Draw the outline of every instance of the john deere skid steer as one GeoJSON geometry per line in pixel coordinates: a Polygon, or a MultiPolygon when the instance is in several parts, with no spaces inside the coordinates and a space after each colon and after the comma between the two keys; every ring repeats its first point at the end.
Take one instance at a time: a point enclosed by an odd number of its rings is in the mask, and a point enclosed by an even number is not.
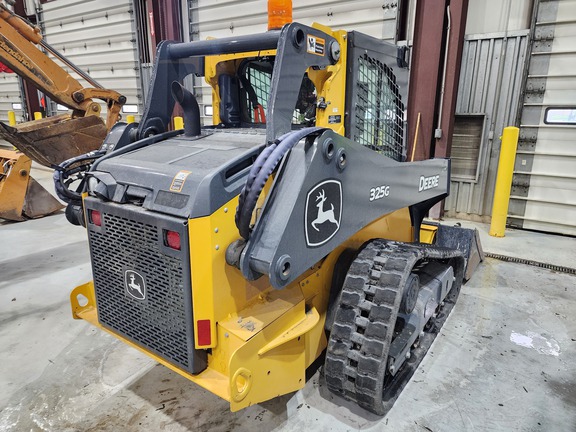
{"type": "Polygon", "coordinates": [[[71,297],[73,315],[102,328],[180,374],[230,402],[233,411],[303,388],[306,369],[323,355],[325,384],[330,390],[372,412],[384,415],[421,361],[457,299],[463,280],[482,257],[475,232],[442,226],[420,226],[429,208],[449,194],[450,160],[441,159],[405,163],[405,109],[408,75],[395,46],[356,32],[334,31],[324,26],[289,23],[280,30],[255,35],[187,43],[164,42],[159,46],[144,115],[139,124],[117,124],[108,136],[84,180],[83,196],[71,194],[67,215],[72,222],[85,224],[88,232],[94,280],[73,290],[71,297]],[[201,127],[198,103],[182,83],[188,75],[204,76],[213,89],[214,126],[201,127]],[[169,131],[175,102],[185,111],[185,130],[169,131]],[[420,232],[434,245],[420,243],[420,232]]]}

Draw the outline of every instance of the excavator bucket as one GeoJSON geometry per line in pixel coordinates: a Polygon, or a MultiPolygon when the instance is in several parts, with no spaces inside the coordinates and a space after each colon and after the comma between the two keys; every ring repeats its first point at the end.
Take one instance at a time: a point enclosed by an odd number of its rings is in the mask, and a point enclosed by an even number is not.
{"type": "Polygon", "coordinates": [[[23,154],[15,151],[4,150],[0,150],[0,218],[9,220],[18,221],[29,219],[42,217],[55,212],[65,207],[35,180],[30,175],[30,170],[32,162],[30,158],[23,154]]]}
{"type": "Polygon", "coordinates": [[[73,118],[68,114],[64,114],[19,124],[13,127],[0,121],[0,137],[13,145],[32,160],[44,166],[51,167],[73,157],[81,155],[99,148],[108,132],[102,119],[98,116],[90,116],[73,118]]]}

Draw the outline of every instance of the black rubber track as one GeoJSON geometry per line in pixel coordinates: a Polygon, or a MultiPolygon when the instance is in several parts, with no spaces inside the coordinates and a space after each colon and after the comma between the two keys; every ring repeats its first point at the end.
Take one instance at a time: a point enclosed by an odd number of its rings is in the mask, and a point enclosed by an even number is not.
{"type": "MultiPolygon", "coordinates": [[[[357,403],[361,407],[379,415],[384,415],[390,408],[397,396],[390,400],[389,394],[384,401],[384,385],[387,369],[388,351],[391,344],[403,290],[414,266],[421,260],[453,260],[455,264],[455,281],[451,292],[458,292],[463,279],[464,261],[460,252],[450,249],[378,240],[369,241],[351,264],[342,288],[328,345],[325,363],[324,373],[327,385],[331,391],[357,403]]],[[[394,383],[394,388],[403,388],[394,383]]]]}

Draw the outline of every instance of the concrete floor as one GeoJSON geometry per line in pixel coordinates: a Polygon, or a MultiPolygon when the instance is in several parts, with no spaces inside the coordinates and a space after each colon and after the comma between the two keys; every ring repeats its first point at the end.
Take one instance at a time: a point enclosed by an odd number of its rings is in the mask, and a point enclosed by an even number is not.
{"type": "MultiPolygon", "coordinates": [[[[0,223],[0,431],[231,431],[309,431],[576,431],[576,276],[488,258],[466,285],[455,308],[424,361],[388,415],[382,419],[328,393],[318,370],[301,391],[237,412],[229,412],[227,403],[85,322],[72,320],[67,296],[72,288],[91,279],[88,249],[84,229],[68,224],[62,212],[50,217],[18,223],[0,223]]],[[[478,227],[487,251],[575,268],[576,241],[572,238],[509,230],[503,240],[487,237],[488,225],[466,224],[478,227]]],[[[50,188],[49,171],[35,169],[33,175],[50,188]]]]}

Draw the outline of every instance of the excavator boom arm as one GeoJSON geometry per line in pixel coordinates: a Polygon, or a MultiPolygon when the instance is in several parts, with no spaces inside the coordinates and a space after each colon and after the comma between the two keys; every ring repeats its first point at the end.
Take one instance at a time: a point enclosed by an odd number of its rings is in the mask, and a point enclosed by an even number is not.
{"type": "MultiPolygon", "coordinates": [[[[118,92],[101,88],[95,89],[86,89],[73,77],[38,48],[37,44],[43,45],[58,58],[63,59],[64,57],[58,53],[50,46],[42,43],[42,37],[37,28],[31,26],[4,6],[0,4],[0,60],[7,65],[23,78],[31,82],[39,89],[51,97],[56,102],[85,115],[99,114],[99,109],[95,107],[91,97],[104,100],[108,103],[109,113],[106,126],[109,128],[116,122],[119,109],[125,102],[126,98],[118,92]]],[[[78,68],[66,61],[68,65],[78,72],[78,68]]],[[[94,80],[88,79],[90,83],[98,87],[94,80]]]]}

